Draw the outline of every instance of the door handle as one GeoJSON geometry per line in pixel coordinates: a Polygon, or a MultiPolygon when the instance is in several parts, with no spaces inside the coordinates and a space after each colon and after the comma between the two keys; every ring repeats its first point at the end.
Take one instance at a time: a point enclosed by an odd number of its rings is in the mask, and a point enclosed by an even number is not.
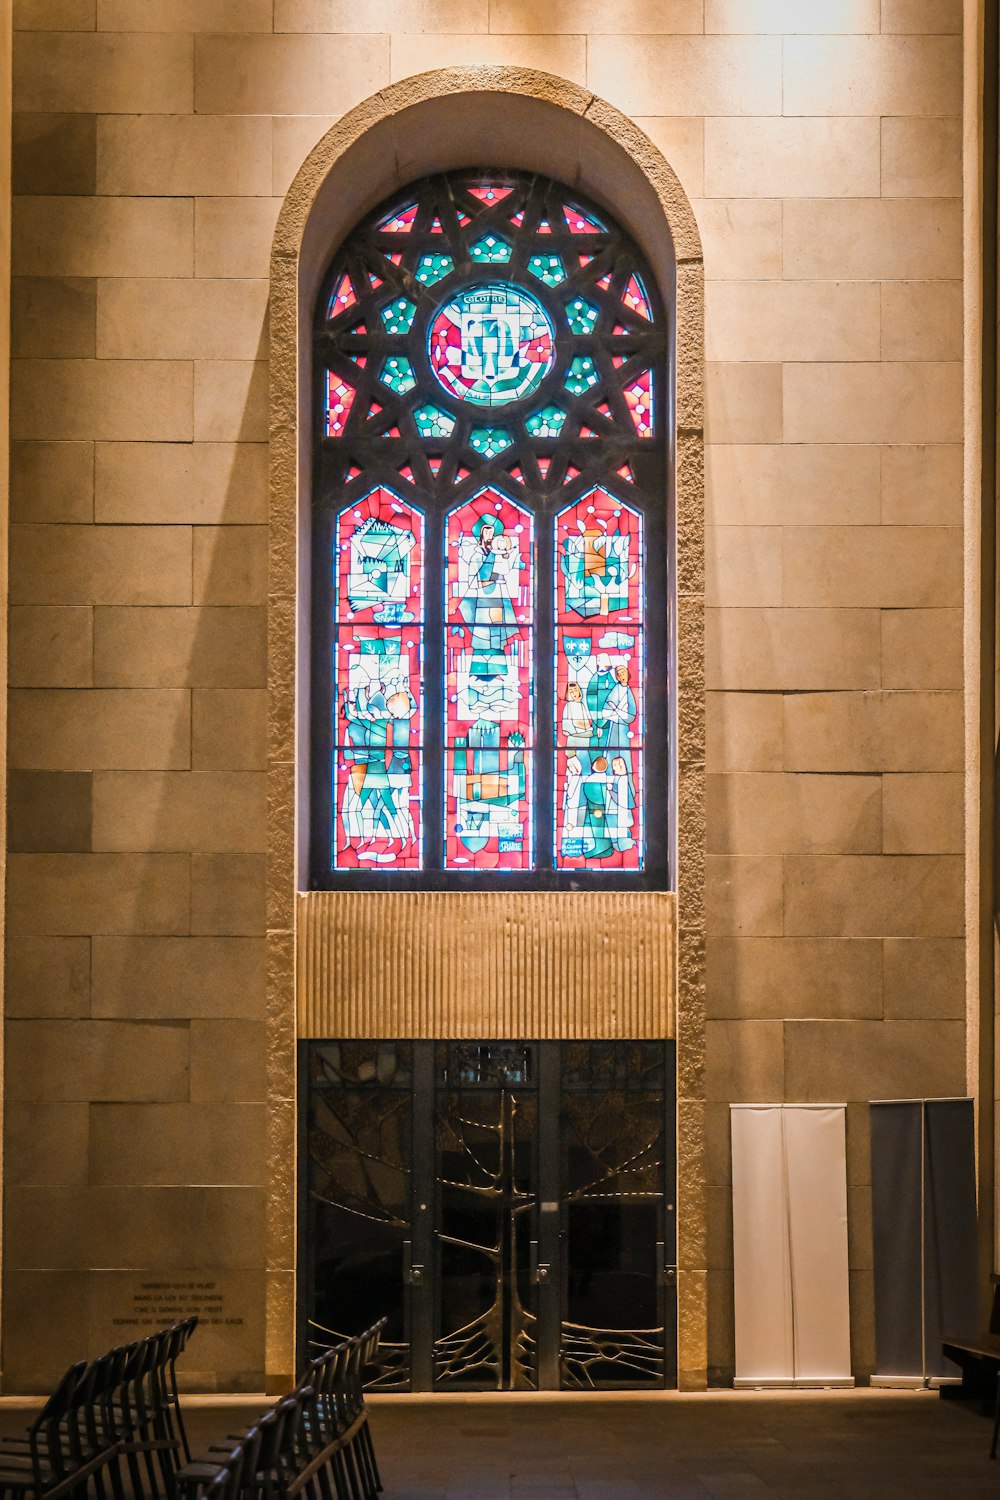
{"type": "Polygon", "coordinates": [[[656,1253],[657,1281],[664,1286],[677,1286],[677,1265],[666,1263],[666,1246],[664,1240],[656,1241],[656,1253]]]}
{"type": "Polygon", "coordinates": [[[424,1281],[424,1267],[420,1264],[414,1264],[412,1258],[412,1242],[406,1239],[403,1243],[403,1279],[406,1284],[413,1285],[422,1285],[424,1281]]]}
{"type": "Polygon", "coordinates": [[[538,1240],[531,1240],[529,1244],[530,1252],[530,1282],[534,1285],[551,1285],[551,1264],[547,1262],[540,1262],[538,1258],[539,1244],[538,1240]]]}

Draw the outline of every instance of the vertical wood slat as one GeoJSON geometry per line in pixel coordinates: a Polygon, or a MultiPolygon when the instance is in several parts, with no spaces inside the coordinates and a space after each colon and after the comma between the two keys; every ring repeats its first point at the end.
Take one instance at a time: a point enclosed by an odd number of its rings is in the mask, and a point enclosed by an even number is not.
{"type": "Polygon", "coordinates": [[[676,896],[670,892],[556,893],[492,892],[308,892],[297,901],[297,1027],[300,1037],[485,1037],[582,1038],[673,1037],[675,1006],[676,896]]]}

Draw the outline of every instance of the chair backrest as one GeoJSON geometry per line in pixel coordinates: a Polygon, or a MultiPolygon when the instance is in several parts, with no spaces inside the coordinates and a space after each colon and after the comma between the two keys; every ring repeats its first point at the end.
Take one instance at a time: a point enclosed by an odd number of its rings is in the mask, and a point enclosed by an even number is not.
{"type": "Polygon", "coordinates": [[[68,1368],[28,1429],[29,1446],[37,1478],[43,1463],[56,1475],[65,1473],[64,1440],[75,1418],[74,1396],[87,1367],[86,1361],[79,1361],[68,1368]]]}

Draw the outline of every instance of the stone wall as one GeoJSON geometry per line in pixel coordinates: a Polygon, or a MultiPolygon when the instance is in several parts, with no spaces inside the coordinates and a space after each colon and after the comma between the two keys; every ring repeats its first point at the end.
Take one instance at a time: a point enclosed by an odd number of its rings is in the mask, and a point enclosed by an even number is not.
{"type": "Polygon", "coordinates": [[[727,1102],[750,1099],[849,1100],[856,1367],[872,1368],[865,1098],[963,1092],[961,520],[961,0],[530,0],[15,0],[10,788],[4,1363],[7,1390],[39,1389],[66,1361],[194,1295],[220,1320],[190,1350],[197,1383],[260,1387],[263,1367],[266,444],[268,246],[283,194],[306,153],[343,111],[388,82],[429,67],[488,60],[543,68],[585,85],[636,119],[680,173],[704,235],[707,279],[709,838],[710,1363],[732,1368],[727,1102]]]}

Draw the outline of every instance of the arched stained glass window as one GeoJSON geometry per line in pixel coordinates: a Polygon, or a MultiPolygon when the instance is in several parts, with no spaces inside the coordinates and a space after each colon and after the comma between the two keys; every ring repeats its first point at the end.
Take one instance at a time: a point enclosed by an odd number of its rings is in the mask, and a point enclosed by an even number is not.
{"type": "Polygon", "coordinates": [[[665,886],[669,880],[669,382],[667,318],[640,252],[606,212],[550,179],[502,172],[466,171],[424,180],[383,205],[356,229],[332,263],[317,309],[315,343],[317,405],[313,524],[313,709],[311,751],[311,879],[313,886],[471,887],[487,882],[522,888],[665,886]]]}

